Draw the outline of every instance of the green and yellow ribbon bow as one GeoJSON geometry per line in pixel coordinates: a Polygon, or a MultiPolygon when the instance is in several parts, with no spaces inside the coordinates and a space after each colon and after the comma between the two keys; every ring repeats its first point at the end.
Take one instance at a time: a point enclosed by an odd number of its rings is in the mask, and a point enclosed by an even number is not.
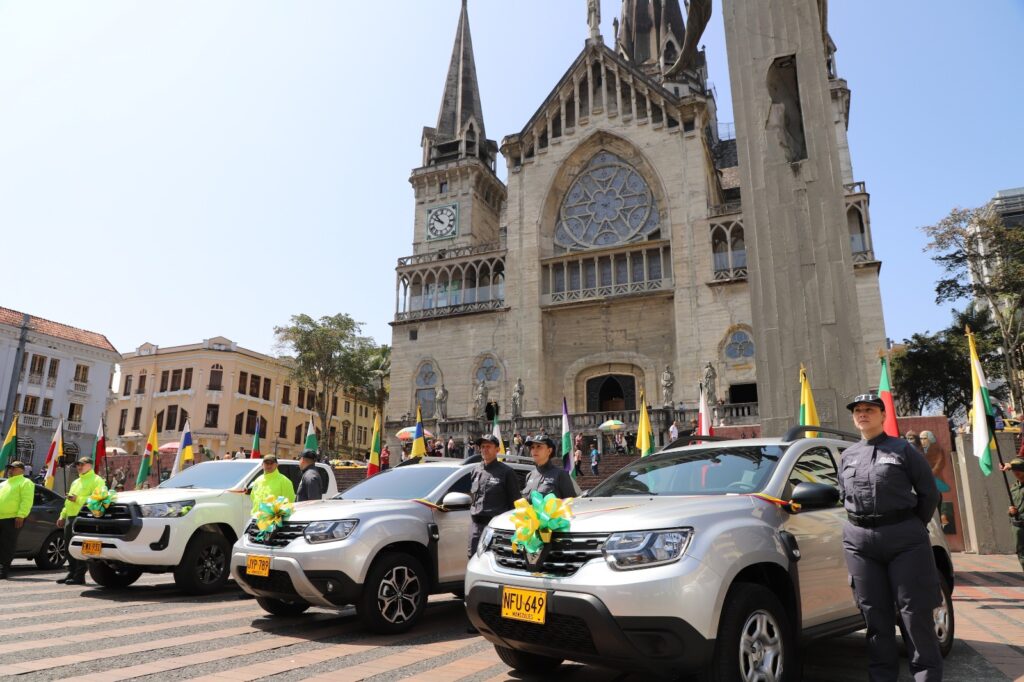
{"type": "Polygon", "coordinates": [[[294,509],[293,504],[284,496],[275,497],[271,495],[258,505],[256,517],[256,523],[259,532],[255,535],[255,540],[260,541],[268,539],[290,516],[294,509]]]}
{"type": "Polygon", "coordinates": [[[93,490],[86,502],[87,507],[95,518],[102,517],[111,504],[116,500],[116,494],[108,489],[105,485],[101,485],[93,490]]]}
{"type": "Polygon", "coordinates": [[[529,500],[520,499],[515,502],[515,510],[511,516],[515,529],[512,541],[513,549],[520,547],[531,553],[539,551],[545,543],[550,542],[552,532],[564,532],[569,530],[572,513],[571,506],[572,498],[563,500],[550,493],[542,496],[538,491],[532,491],[529,500]]]}

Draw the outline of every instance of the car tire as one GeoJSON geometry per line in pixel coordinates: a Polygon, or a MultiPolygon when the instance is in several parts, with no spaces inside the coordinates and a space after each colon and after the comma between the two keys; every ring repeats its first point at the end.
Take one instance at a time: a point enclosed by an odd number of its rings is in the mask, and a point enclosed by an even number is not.
{"type": "Polygon", "coordinates": [[[133,566],[123,564],[115,565],[102,561],[88,561],[88,571],[93,581],[104,588],[113,589],[124,589],[136,582],[142,573],[141,569],[133,566]]]}
{"type": "Polygon", "coordinates": [[[738,583],[730,589],[724,603],[711,667],[704,679],[719,682],[771,679],[781,682],[798,679],[800,671],[792,628],[785,610],[777,597],[765,586],[749,583],[738,583]]]}
{"type": "Polygon", "coordinates": [[[52,533],[47,537],[39,551],[34,558],[37,567],[44,570],[50,570],[57,569],[65,564],[67,556],[63,530],[59,530],[52,533]]]}
{"type": "MultiPolygon", "coordinates": [[[[933,611],[933,618],[939,642],[940,652],[943,658],[947,657],[953,647],[955,640],[955,621],[952,597],[952,590],[946,577],[940,574],[940,588],[942,603],[933,611]]],[[[897,609],[897,624],[904,643],[909,641],[904,625],[897,609]]]]}
{"type": "Polygon", "coordinates": [[[543,674],[553,671],[561,665],[564,659],[556,658],[528,652],[521,651],[498,645],[494,645],[495,651],[502,662],[519,672],[527,674],[543,674]]]}
{"type": "Polygon", "coordinates": [[[288,602],[277,599],[265,597],[256,597],[257,602],[261,608],[271,615],[284,617],[300,615],[310,608],[310,604],[306,602],[288,602]]]}
{"type": "Polygon", "coordinates": [[[421,562],[411,555],[397,552],[384,554],[376,559],[367,575],[362,592],[355,605],[358,616],[368,630],[383,634],[392,634],[404,632],[414,626],[424,612],[430,587],[428,576],[421,562]]]}
{"type": "Polygon", "coordinates": [[[174,580],[178,587],[189,594],[201,595],[215,592],[223,588],[229,576],[231,543],[222,534],[211,532],[200,532],[193,536],[187,546],[181,562],[174,572],[174,580]]]}

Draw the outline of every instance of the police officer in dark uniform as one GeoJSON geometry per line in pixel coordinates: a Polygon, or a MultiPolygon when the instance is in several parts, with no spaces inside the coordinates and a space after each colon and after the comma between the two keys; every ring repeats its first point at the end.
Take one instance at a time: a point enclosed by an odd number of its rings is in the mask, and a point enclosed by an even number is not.
{"type": "Polygon", "coordinates": [[[899,655],[895,637],[896,611],[897,606],[907,635],[909,666],[916,682],[936,682],[942,679],[942,659],[932,614],[941,601],[939,577],[926,528],[937,507],[939,495],[930,467],[922,454],[905,440],[884,433],[885,405],[877,394],[861,394],[847,405],[863,439],[845,450],[842,459],[839,489],[849,519],[842,530],[845,556],[855,598],[866,622],[869,659],[869,679],[873,682],[894,682],[898,679],[899,655]]]}
{"type": "Polygon", "coordinates": [[[471,493],[472,503],[470,509],[471,521],[468,556],[472,557],[476,551],[479,539],[484,529],[493,517],[513,509],[515,502],[519,497],[519,485],[514,469],[497,459],[500,443],[496,436],[490,434],[477,439],[476,444],[480,450],[482,461],[475,466],[471,476],[471,493]]]}
{"type": "Polygon", "coordinates": [[[304,450],[300,456],[299,464],[301,472],[301,478],[296,493],[296,502],[316,500],[320,500],[323,495],[321,477],[315,465],[317,458],[316,452],[311,450],[304,450]]]}
{"type": "MultiPolygon", "coordinates": [[[[526,442],[533,460],[536,467],[529,475],[522,493],[523,497],[528,499],[531,493],[535,490],[544,495],[551,493],[558,498],[565,498],[574,497],[579,494],[579,490],[569,473],[552,461],[555,445],[553,440],[545,435],[530,437],[526,442]]],[[[571,457],[571,452],[565,454],[571,457]]]]}

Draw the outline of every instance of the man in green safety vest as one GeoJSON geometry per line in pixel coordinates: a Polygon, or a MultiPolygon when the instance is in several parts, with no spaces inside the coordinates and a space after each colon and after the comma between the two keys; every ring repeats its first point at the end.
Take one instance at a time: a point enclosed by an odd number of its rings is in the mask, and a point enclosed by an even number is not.
{"type": "Polygon", "coordinates": [[[251,511],[252,516],[256,516],[260,503],[266,501],[268,497],[276,498],[282,496],[293,502],[295,501],[295,491],[292,481],[278,471],[278,461],[276,455],[268,454],[263,457],[262,464],[264,473],[255,479],[251,489],[252,506],[251,511]]]}
{"type": "MultiPolygon", "coordinates": [[[[76,469],[78,476],[72,484],[56,525],[64,530],[65,547],[70,547],[73,531],[74,520],[83,506],[96,488],[104,485],[104,481],[93,470],[91,458],[83,457],[76,461],[76,469]]],[[[68,552],[69,567],[67,576],[56,581],[59,584],[81,585],[85,583],[86,562],[76,559],[68,552]]]]}
{"type": "Polygon", "coordinates": [[[16,541],[25,520],[31,511],[34,499],[35,484],[24,476],[25,466],[21,461],[12,461],[7,468],[8,479],[0,484],[0,580],[7,579],[16,548],[16,541]]]}

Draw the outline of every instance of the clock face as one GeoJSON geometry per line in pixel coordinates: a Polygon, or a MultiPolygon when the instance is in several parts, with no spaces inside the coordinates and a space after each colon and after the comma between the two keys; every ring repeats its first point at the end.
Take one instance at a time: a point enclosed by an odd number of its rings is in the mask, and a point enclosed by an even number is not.
{"type": "Polygon", "coordinates": [[[458,203],[434,208],[428,210],[426,225],[426,236],[428,240],[455,237],[458,233],[458,203]]]}

